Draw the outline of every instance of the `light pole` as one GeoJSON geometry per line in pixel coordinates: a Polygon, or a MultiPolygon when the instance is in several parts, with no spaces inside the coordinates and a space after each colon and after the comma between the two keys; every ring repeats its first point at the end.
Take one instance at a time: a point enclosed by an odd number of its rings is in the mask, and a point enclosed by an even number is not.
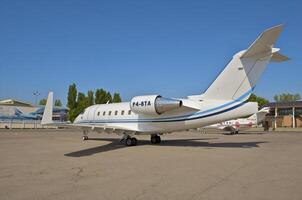
{"type": "Polygon", "coordinates": [[[33,94],[35,97],[35,102],[37,106],[38,104],[38,96],[40,95],[39,90],[38,92],[37,90],[33,92],[33,94]]]}

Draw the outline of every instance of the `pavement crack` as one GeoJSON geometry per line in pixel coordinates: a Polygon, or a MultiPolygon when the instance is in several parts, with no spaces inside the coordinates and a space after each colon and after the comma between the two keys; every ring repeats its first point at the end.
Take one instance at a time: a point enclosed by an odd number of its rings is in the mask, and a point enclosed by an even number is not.
{"type": "Polygon", "coordinates": [[[83,167],[76,167],[71,169],[76,170],[76,172],[72,179],[74,182],[78,182],[80,178],[81,179],[83,177],[82,174],[84,170],[83,171],[83,167]]]}

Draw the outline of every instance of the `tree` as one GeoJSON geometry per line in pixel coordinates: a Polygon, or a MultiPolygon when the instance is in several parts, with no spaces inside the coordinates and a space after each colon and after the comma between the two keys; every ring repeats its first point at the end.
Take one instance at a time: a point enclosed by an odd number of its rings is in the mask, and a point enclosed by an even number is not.
{"type": "Polygon", "coordinates": [[[87,95],[88,101],[89,106],[93,105],[94,103],[94,92],[91,90],[88,91],[88,97],[87,95]]]}
{"type": "Polygon", "coordinates": [[[56,98],[55,103],[54,105],[58,107],[61,107],[62,105],[61,101],[59,100],[61,99],[57,99],[56,98]]]}
{"type": "Polygon", "coordinates": [[[107,92],[105,90],[101,89],[97,89],[95,93],[95,104],[105,104],[107,101],[107,97],[106,99],[107,92]]]}
{"type": "Polygon", "coordinates": [[[110,93],[111,92],[107,92],[106,97],[106,103],[112,103],[112,97],[110,93]]]}
{"type": "Polygon", "coordinates": [[[42,99],[39,101],[39,105],[46,105],[47,100],[46,99],[42,99]]]}
{"type": "Polygon", "coordinates": [[[77,107],[77,91],[75,83],[73,83],[73,84],[69,86],[69,88],[67,100],[67,105],[70,110],[71,110],[77,107]]]}
{"type": "MultiPolygon", "coordinates": [[[[74,83],[71,85],[69,85],[67,101],[67,105],[69,109],[68,115],[68,119],[73,122],[75,118],[89,106],[93,105],[94,104],[106,104],[108,101],[109,103],[116,102],[121,102],[121,98],[119,93],[114,93],[113,96],[108,92],[103,89],[96,89],[96,91],[95,92],[91,90],[88,91],[86,97],[85,93],[79,92],[77,92],[76,86],[74,83]]],[[[61,102],[60,100],[56,100],[55,104],[57,104],[61,106],[61,102]]]]}
{"type": "Polygon", "coordinates": [[[68,115],[68,119],[71,121],[72,121],[76,118],[77,114],[77,91],[76,86],[73,82],[73,84],[69,86],[67,101],[67,105],[69,109],[68,115]]]}
{"type": "Polygon", "coordinates": [[[296,93],[298,94],[285,93],[281,93],[283,94],[276,95],[274,96],[274,100],[277,102],[288,102],[300,100],[301,98],[300,94],[296,93]]]}
{"type": "Polygon", "coordinates": [[[113,103],[117,103],[122,101],[119,93],[114,93],[112,101],[113,103]]]}
{"type": "Polygon", "coordinates": [[[251,94],[251,95],[247,101],[250,102],[258,102],[258,106],[261,107],[266,104],[270,102],[266,99],[262,97],[258,96],[254,95],[256,94],[251,94]]]}
{"type": "Polygon", "coordinates": [[[88,97],[86,97],[84,93],[80,92],[79,91],[77,100],[77,104],[76,113],[75,111],[76,116],[83,112],[89,105],[88,97]]]}

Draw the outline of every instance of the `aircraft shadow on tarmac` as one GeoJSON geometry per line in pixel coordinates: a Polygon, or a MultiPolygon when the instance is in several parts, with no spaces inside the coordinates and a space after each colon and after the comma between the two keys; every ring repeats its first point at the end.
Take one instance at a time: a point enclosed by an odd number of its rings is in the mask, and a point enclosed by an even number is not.
{"type": "MultiPolygon", "coordinates": [[[[250,148],[259,147],[259,144],[266,143],[268,143],[266,141],[244,142],[230,142],[212,143],[205,141],[200,141],[203,140],[208,140],[219,139],[217,138],[204,138],[200,139],[180,139],[164,140],[159,144],[154,145],[154,146],[177,147],[198,147],[203,148],[201,147],[210,148],[250,148]]],[[[65,154],[63,155],[70,157],[81,157],[88,156],[99,153],[126,148],[135,148],[135,146],[129,147],[125,146],[124,144],[120,143],[120,139],[114,138],[108,138],[104,139],[98,138],[89,138],[89,140],[109,141],[110,143],[103,145],[91,148],[73,152],[65,154]]],[[[152,145],[149,140],[139,140],[138,145],[139,146],[148,145],[152,145]]]]}

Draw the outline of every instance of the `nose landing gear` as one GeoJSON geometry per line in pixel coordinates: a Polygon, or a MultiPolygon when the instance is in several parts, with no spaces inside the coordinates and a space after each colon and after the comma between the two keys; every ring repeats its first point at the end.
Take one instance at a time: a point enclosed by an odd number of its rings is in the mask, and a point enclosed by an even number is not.
{"type": "Polygon", "coordinates": [[[84,129],[83,134],[82,140],[84,141],[89,139],[88,136],[88,132],[89,131],[85,130],[84,129]]]}

